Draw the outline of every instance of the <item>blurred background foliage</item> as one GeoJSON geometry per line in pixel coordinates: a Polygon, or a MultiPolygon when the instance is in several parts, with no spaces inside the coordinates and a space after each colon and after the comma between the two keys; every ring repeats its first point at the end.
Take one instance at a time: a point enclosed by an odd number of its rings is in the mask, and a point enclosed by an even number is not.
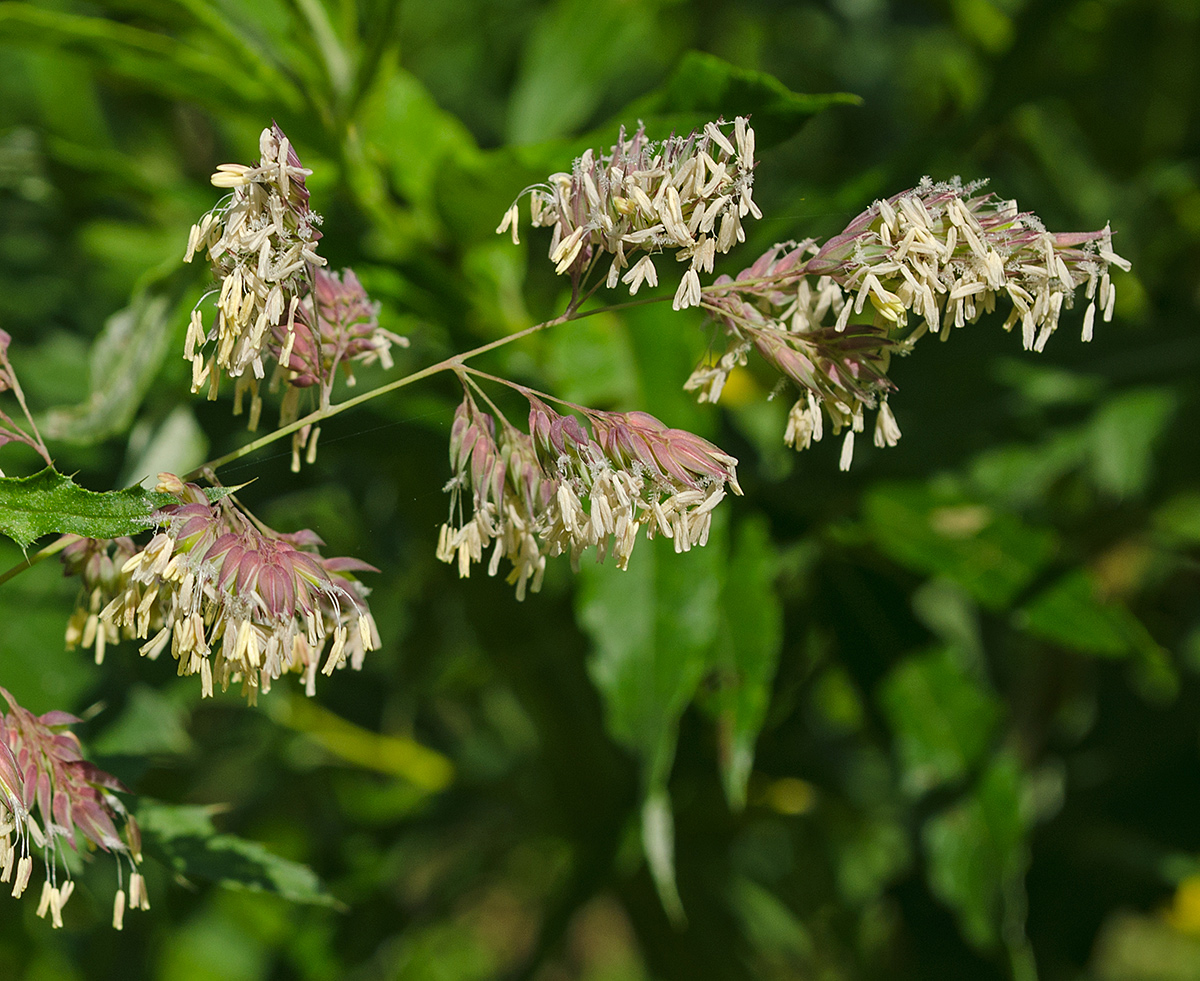
{"type": "MultiPolygon", "coordinates": [[[[0,323],[63,469],[96,489],[190,468],[246,439],[227,404],[192,400],[179,346],[204,276],[180,264],[189,224],[217,199],[206,178],[217,163],[254,158],[259,130],[274,117],[301,151],[334,269],[351,264],[382,306],[385,327],[412,336],[400,372],[557,314],[566,302],[536,233],[517,249],[491,232],[516,191],[643,117],[657,136],[715,111],[753,112],[763,148],[755,195],[766,215],[724,270],[734,272],[778,239],[834,233],[871,201],[932,177],[984,178],[1059,230],[1112,227],[1134,271],[1118,279],[1117,319],[1085,347],[1066,329],[1036,358],[988,319],[894,367],[902,443],[887,452],[861,447],[850,475],[837,472],[836,445],[795,456],[780,442],[787,399],[768,401],[770,381],[745,373],[716,410],[696,407],[679,387],[708,340],[701,321],[656,304],[585,320],[498,353],[489,365],[579,402],[648,411],[709,436],[739,457],[746,498],[725,504],[708,548],[679,557],[643,542],[626,572],[553,563],[543,592],[518,605],[502,581],[460,580],[433,559],[455,386],[444,378],[369,404],[326,425],[317,465],[290,475],[286,450],[269,451],[220,472],[276,528],[313,527],[330,548],[377,564],[372,605],[385,643],[358,674],[339,671],[310,702],[283,684],[253,710],[232,694],[201,704],[196,684],[122,646],[99,669],[61,645],[74,587],[48,562],[0,589],[0,678],[30,709],[89,712],[83,731],[94,757],[142,795],[154,909],[109,930],[112,864],[91,862],[59,933],[10,900],[0,921],[0,977],[40,979],[698,979],[1190,979],[1200,977],[1200,494],[1197,303],[1200,256],[1200,3],[1195,0],[745,0],[210,0],[0,2],[0,323]],[[790,92],[861,96],[810,101],[790,92]]],[[[3,464],[10,475],[35,468],[14,449],[3,464]]]]}

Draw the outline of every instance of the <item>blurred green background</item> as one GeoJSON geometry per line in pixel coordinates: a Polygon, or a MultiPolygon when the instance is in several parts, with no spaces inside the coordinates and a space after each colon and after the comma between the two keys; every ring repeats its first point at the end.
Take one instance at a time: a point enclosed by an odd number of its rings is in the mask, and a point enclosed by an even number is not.
{"type": "MultiPolygon", "coordinates": [[[[932,177],[982,178],[1060,231],[1112,227],[1134,272],[1118,277],[1117,317],[1082,346],[1071,315],[1040,357],[988,319],[893,366],[902,443],[887,452],[860,446],[852,473],[838,473],[836,444],[795,455],[781,444],[788,398],[768,402],[771,379],[750,377],[717,408],[697,408],[679,388],[710,337],[701,320],[656,304],[566,325],[480,364],[599,408],[640,408],[709,436],[740,459],[745,498],[724,504],[709,547],[681,557],[642,542],[628,572],[552,561],[544,591],[519,605],[501,580],[457,578],[434,558],[455,386],[440,378],[342,415],[324,427],[318,463],[292,476],[285,446],[220,471],[273,527],[316,529],[332,554],[355,554],[383,570],[370,579],[384,650],[320,685],[315,701],[283,684],[250,710],[232,693],[201,704],[196,683],[122,645],[99,668],[61,642],[75,587],[47,562],[0,589],[0,680],[31,709],[92,710],[82,732],[94,757],[142,797],[152,909],[111,932],[112,861],[90,862],[59,933],[7,898],[0,920],[0,979],[384,979],[1062,979],[1166,981],[1200,978],[1200,499],[1197,309],[1200,250],[1199,2],[1195,0],[831,0],[815,3],[660,0],[103,0],[0,3],[0,325],[62,469],[94,489],[124,485],[168,467],[181,472],[246,440],[228,403],[192,400],[180,347],[188,311],[204,289],[204,271],[180,266],[189,225],[218,198],[206,179],[217,163],[255,158],[258,130],[276,118],[304,159],[333,269],[351,264],[383,308],[383,325],[412,337],[400,373],[560,313],[567,298],[533,232],[516,248],[491,232],[518,190],[643,117],[655,136],[705,110],[754,111],[762,150],[755,195],[765,214],[722,270],[735,273],[776,240],[834,233],[871,201],[932,177]],[[862,101],[797,101],[756,71],[799,93],[852,93],[862,101]],[[669,918],[671,833],[682,918],[669,918]]],[[[14,448],[2,462],[9,475],[37,466],[14,448]]]]}

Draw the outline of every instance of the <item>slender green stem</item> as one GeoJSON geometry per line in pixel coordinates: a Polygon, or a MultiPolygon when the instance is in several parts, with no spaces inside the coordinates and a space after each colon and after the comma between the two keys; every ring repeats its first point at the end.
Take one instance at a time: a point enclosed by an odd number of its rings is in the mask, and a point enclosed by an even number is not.
{"type": "Polygon", "coordinates": [[[65,534],[32,555],[27,557],[0,575],[0,586],[39,562],[56,554],[75,541],[79,540],[80,536],[69,534],[65,534]]]}
{"type": "Polygon", "coordinates": [[[209,461],[186,475],[184,479],[194,479],[206,469],[215,470],[250,454],[308,426],[322,422],[351,408],[444,371],[460,369],[465,361],[559,324],[603,313],[661,301],[665,297],[654,297],[581,311],[571,310],[560,316],[448,358],[396,380],[344,401],[315,411],[216,459],[209,461]]]}

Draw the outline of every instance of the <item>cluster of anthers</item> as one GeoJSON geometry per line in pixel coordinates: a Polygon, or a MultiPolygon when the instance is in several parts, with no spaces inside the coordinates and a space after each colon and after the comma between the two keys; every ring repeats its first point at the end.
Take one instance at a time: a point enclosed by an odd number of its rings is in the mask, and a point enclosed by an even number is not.
{"type": "Polygon", "coordinates": [[[611,552],[620,568],[626,568],[639,531],[644,528],[648,539],[660,534],[673,540],[677,553],[707,543],[712,511],[730,489],[739,494],[735,459],[695,433],[669,428],[649,414],[605,412],[576,407],[590,425],[591,432],[573,415],[561,415],[532,393],[523,391],[530,404],[529,435],[518,430],[500,413],[498,432],[494,415],[480,409],[468,391],[456,413],[449,447],[453,477],[446,489],[451,492],[451,518],[441,529],[437,554],[442,561],[457,563],[461,577],[492,547],[488,573],[495,576],[504,557],[513,565],[508,581],[516,585],[518,600],[541,586],[547,556],[569,553],[576,569],[583,550],[593,546],[600,562],[611,552]],[[464,499],[471,501],[470,515],[465,514],[464,499]]]}
{"type": "MultiPolygon", "coordinates": [[[[236,379],[234,414],[241,414],[246,396],[250,396],[249,429],[257,429],[262,406],[259,390],[269,361],[276,363],[269,383],[272,391],[286,385],[279,425],[298,419],[301,393],[316,389],[321,408],[328,408],[339,367],[353,385],[352,363],[392,365],[390,347],[407,345],[408,340],[380,327],[377,308],[351,269],[339,274],[324,271],[325,260],[316,252],[321,216],[310,209],[305,177],[310,174],[281,130],[275,125],[260,134],[261,161],[256,165],[224,164],[212,177],[213,185],[232,188],[231,195],[192,227],[184,261],[205,253],[219,284],[216,331],[209,337],[199,308],[193,311],[186,336],[184,357],[192,362],[192,392],[208,383],[208,398],[216,398],[222,372],[236,379]]],[[[293,436],[293,470],[299,470],[301,452],[307,448],[309,463],[315,458],[319,428],[305,427],[293,436]]]]}
{"type": "Polygon", "coordinates": [[[265,376],[263,359],[277,327],[285,332],[284,360],[295,342],[297,309],[311,279],[311,270],[326,263],[316,250],[321,217],[310,210],[305,178],[310,174],[279,127],[274,124],[260,135],[260,160],[256,165],[222,164],[212,176],[212,185],[231,189],[231,194],[192,227],[184,259],[189,263],[197,252],[206,256],[220,285],[214,336],[207,335],[199,309],[193,311],[185,343],[185,357],[193,363],[192,390],[198,392],[207,380],[210,397],[215,399],[222,371],[235,379],[249,369],[258,380],[265,376]]]}
{"type": "Polygon", "coordinates": [[[915,188],[874,204],[822,246],[811,240],[776,245],[735,278],[721,276],[704,293],[703,303],[727,333],[727,349],[713,362],[699,366],[684,387],[715,403],[732,368],[746,364],[751,349],[798,387],[802,395],[790,411],[785,441],[800,450],[823,438],[825,416],[837,435],[846,430],[840,466],[850,468],[855,434],[864,430],[864,410],[878,409],[874,438],[876,446],[894,445],[901,434],[886,397],[895,387],[886,374],[892,353],[906,354],[926,331],[948,338],[950,329],[972,323],[1004,301],[1012,307],[1003,325],[1007,331],[1020,324],[1025,347],[1040,352],[1058,325],[1061,311],[1074,305],[1077,288],[1084,286],[1088,306],[1083,318],[1082,339],[1090,341],[1097,312],[1111,320],[1115,295],[1109,267],[1129,270],[1129,263],[1113,252],[1110,228],[1084,233],[1049,233],[1037,217],[959,180],[935,184],[927,178],[915,188]]]}
{"type": "Polygon", "coordinates": [[[129,863],[130,883],[128,894],[120,884],[114,900],[113,927],[122,929],[125,909],[150,908],[144,880],[138,869],[142,857],[139,828],[114,792],[128,792],[118,780],[83,759],[78,739],[67,727],[81,720],[60,710],[36,716],[19,705],[7,690],[0,688],[0,694],[7,704],[7,712],[0,711],[0,882],[13,884],[11,895],[18,899],[29,887],[33,864],[30,842],[43,852],[45,877],[37,909],[37,916],[50,917],[53,927],[62,927],[62,910],[75,888],[67,865],[60,870],[59,854],[63,842],[77,851],[81,837],[100,849],[118,855],[118,882],[123,882],[122,859],[129,863]],[[116,828],[117,820],[124,823],[124,838],[116,828]]]}
{"type": "MultiPolygon", "coordinates": [[[[612,255],[606,281],[609,289],[624,281],[634,295],[644,282],[655,287],[659,279],[652,255],[676,250],[676,259],[690,263],[673,298],[675,310],[698,305],[701,297],[699,273],[712,273],[715,255],[746,239],[742,221],[747,215],[762,217],[752,198],[755,135],[746,118],[738,116],[731,125],[719,120],[686,137],[673,136],[659,143],[647,139],[642,124],[628,140],[622,127],[617,143],[608,154],[588,150],[575,161],[571,173],[552,174],[546,183],[529,188],[532,225],[553,228],[548,255],[558,274],[570,273],[576,288],[601,255],[612,255]]],[[[518,241],[518,203],[513,203],[496,232],[511,230],[514,243],[518,241]]]]}
{"type": "Polygon", "coordinates": [[[322,541],[309,530],[286,535],[268,529],[226,499],[211,502],[200,487],[161,473],[158,490],[176,498],[155,515],[160,531],[141,549],[125,538],[110,542],[83,538],[63,550],[66,572],[82,577],[80,604],[67,625],[67,645],[92,647],[99,663],[108,644],[124,639],[142,639],[141,654],[154,659],[169,645],[181,675],[199,674],[205,698],[237,681],[251,703],[286,671],[302,673],[308,695],[313,694],[319,661],[326,675],[348,662],[357,671],[366,652],[380,647],[378,632],[365,600],[368,591],[352,574],[376,569],[354,558],[323,558],[317,550],[322,541]]]}

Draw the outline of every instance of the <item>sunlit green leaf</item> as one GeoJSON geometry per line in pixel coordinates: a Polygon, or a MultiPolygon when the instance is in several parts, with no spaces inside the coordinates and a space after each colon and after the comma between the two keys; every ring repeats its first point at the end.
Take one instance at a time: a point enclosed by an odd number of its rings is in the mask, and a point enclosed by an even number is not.
{"type": "Polygon", "coordinates": [[[630,79],[661,71],[664,62],[675,53],[660,43],[661,33],[655,30],[663,0],[644,0],[633,5],[622,0],[568,0],[549,6],[538,21],[527,44],[520,72],[510,98],[507,129],[510,142],[519,144],[566,136],[588,120],[606,98],[611,99],[613,87],[627,86],[630,79]]]}
{"type": "Polygon", "coordinates": [[[674,554],[672,542],[664,538],[639,543],[625,573],[611,565],[586,565],[581,569],[578,617],[595,646],[589,669],[605,703],[605,722],[613,737],[636,753],[642,764],[647,798],[643,808],[643,835],[659,892],[668,910],[679,910],[670,845],[671,810],[665,787],[674,759],[680,718],[712,664],[719,620],[720,567],[725,555],[723,523],[718,510],[709,544],[681,555],[674,554]]]}
{"type": "MultiPolygon", "coordinates": [[[[110,538],[139,534],[154,525],[152,515],[156,508],[178,501],[168,494],[149,492],[138,486],[116,491],[97,492],[80,487],[70,478],[47,468],[32,476],[19,478],[0,478],[0,531],[24,547],[41,536],[56,533],[98,538],[110,538]]],[[[210,500],[216,500],[233,492],[237,488],[209,488],[204,491],[210,500]]]]}
{"type": "Polygon", "coordinates": [[[67,477],[47,468],[34,475],[21,478],[0,478],[0,531],[24,547],[43,535],[65,533],[100,538],[109,538],[137,534],[152,526],[151,514],[159,502],[139,486],[120,491],[96,492],[81,487],[67,477]]]}
{"type": "MultiPolygon", "coordinates": [[[[360,107],[358,124],[352,136],[349,157],[356,193],[376,211],[376,236],[387,235],[375,245],[393,253],[406,251],[419,242],[443,241],[442,217],[435,208],[435,195],[440,183],[445,189],[443,206],[454,216],[463,205],[462,195],[474,200],[478,192],[464,177],[480,156],[472,137],[455,117],[441,109],[418,79],[397,66],[380,76],[360,107]]],[[[494,228],[508,202],[472,217],[494,228]]],[[[509,191],[509,201],[525,186],[516,184],[509,191]]]]}

